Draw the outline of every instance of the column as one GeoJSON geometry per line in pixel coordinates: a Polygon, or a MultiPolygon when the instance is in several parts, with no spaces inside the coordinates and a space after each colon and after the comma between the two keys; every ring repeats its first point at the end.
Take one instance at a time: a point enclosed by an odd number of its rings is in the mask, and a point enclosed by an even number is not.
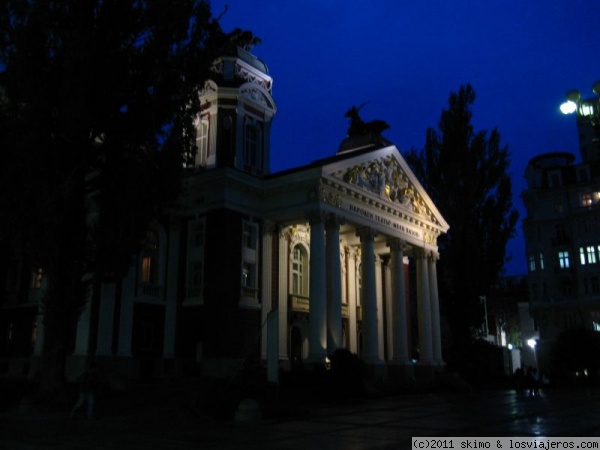
{"type": "Polygon", "coordinates": [[[384,317],[383,294],[382,266],[383,262],[381,257],[375,254],[375,270],[376,288],[377,310],[377,338],[378,356],[381,361],[385,361],[384,344],[384,317]]]}
{"type": "Polygon", "coordinates": [[[279,238],[278,248],[279,256],[278,260],[279,284],[278,297],[273,303],[277,304],[279,323],[279,357],[280,361],[289,361],[288,344],[288,297],[289,291],[288,287],[289,267],[289,249],[287,229],[279,229],[279,238]]]}
{"type": "Polygon", "coordinates": [[[116,288],[114,283],[101,284],[99,296],[99,307],[98,330],[96,354],[98,356],[112,356],[112,347],[114,320],[114,315],[116,288]]]}
{"type": "Polygon", "coordinates": [[[385,273],[384,274],[385,300],[386,298],[385,307],[385,325],[386,329],[385,334],[385,360],[391,362],[393,358],[393,341],[394,337],[393,332],[393,301],[392,278],[391,260],[387,257],[384,266],[385,273]]]}
{"type": "Polygon", "coordinates": [[[404,242],[398,239],[387,242],[391,250],[392,290],[393,339],[393,356],[392,361],[397,364],[408,364],[410,360],[408,348],[408,321],[406,303],[406,292],[404,268],[404,259],[403,250],[404,242]]]}
{"type": "Polygon", "coordinates": [[[417,263],[417,307],[419,334],[419,363],[429,365],[433,362],[432,345],[432,325],[431,321],[432,317],[430,302],[430,290],[427,260],[427,255],[424,249],[417,249],[416,253],[417,263]]]}
{"type": "MultiPolygon", "coordinates": [[[[268,334],[266,324],[268,314],[272,311],[272,271],[273,233],[276,227],[271,223],[263,223],[262,244],[262,254],[261,307],[261,359],[266,361],[267,355],[267,350],[268,342],[271,338],[268,334]]],[[[270,345],[278,345],[275,342],[270,345]]]]}
{"type": "Polygon", "coordinates": [[[134,305],[135,283],[135,266],[132,266],[122,284],[122,291],[120,315],[118,347],[118,356],[123,357],[132,357],[132,337],[133,327],[134,305]]]}
{"type": "Polygon", "coordinates": [[[86,356],[89,352],[91,325],[91,315],[93,291],[93,283],[90,283],[85,290],[85,302],[83,310],[78,318],[76,336],[75,346],[73,354],[75,356],[86,356]]]}
{"type": "Polygon", "coordinates": [[[308,362],[315,364],[324,364],[327,353],[326,312],[326,269],[325,260],[326,256],[325,239],[325,226],[323,218],[320,214],[314,214],[310,219],[310,234],[309,289],[310,304],[309,315],[309,349],[308,362]]]}
{"type": "Polygon", "coordinates": [[[356,249],[352,247],[346,248],[347,254],[347,264],[348,314],[348,336],[349,350],[353,353],[358,353],[357,336],[357,304],[356,255],[356,249]]]}
{"type": "Polygon", "coordinates": [[[376,234],[373,229],[366,228],[362,228],[356,233],[360,236],[361,244],[361,259],[362,293],[361,302],[362,310],[363,346],[362,359],[368,364],[373,365],[382,363],[379,357],[378,340],[378,314],[377,309],[375,264],[374,239],[376,234]]]}
{"type": "Polygon", "coordinates": [[[436,267],[439,256],[436,252],[431,252],[430,256],[428,259],[429,279],[430,283],[429,286],[432,317],[432,329],[433,351],[433,359],[436,364],[443,364],[441,340],[441,331],[440,320],[439,301],[437,279],[437,271],[436,267]]]}
{"type": "Polygon", "coordinates": [[[178,283],[180,248],[180,220],[173,218],[170,224],[167,259],[166,289],[165,306],[165,320],[164,341],[163,356],[166,358],[175,358],[176,325],[177,315],[177,303],[178,283]]]}
{"type": "MultiPolygon", "coordinates": [[[[333,354],[336,349],[343,347],[343,338],[341,306],[342,301],[341,276],[340,241],[340,219],[332,215],[327,222],[326,248],[327,282],[327,350],[329,354],[333,354]]],[[[311,249],[312,247],[312,238],[311,240],[311,249]]]]}

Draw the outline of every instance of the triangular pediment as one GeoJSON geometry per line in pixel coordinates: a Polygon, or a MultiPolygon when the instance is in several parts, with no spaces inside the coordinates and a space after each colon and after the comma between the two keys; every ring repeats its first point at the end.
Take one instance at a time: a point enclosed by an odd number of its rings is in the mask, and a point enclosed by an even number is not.
{"type": "Polygon", "coordinates": [[[396,147],[394,145],[360,154],[334,162],[323,167],[323,175],[331,177],[348,185],[350,189],[366,192],[377,197],[381,200],[407,212],[430,222],[445,232],[449,227],[416,177],[396,147]]]}

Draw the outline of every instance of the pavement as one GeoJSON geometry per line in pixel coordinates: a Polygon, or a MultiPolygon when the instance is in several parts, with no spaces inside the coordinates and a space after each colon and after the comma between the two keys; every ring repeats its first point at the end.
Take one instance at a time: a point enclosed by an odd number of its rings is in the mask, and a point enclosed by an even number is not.
{"type": "Polygon", "coordinates": [[[345,401],[312,401],[287,409],[288,413],[255,420],[248,415],[245,421],[225,421],[212,419],[191,408],[191,402],[182,402],[181,396],[172,396],[168,401],[131,403],[114,401],[102,408],[98,404],[99,416],[93,420],[86,420],[83,413],[75,418],[69,418],[69,411],[46,411],[11,408],[0,412],[0,450],[56,449],[173,450],[202,449],[271,449],[275,450],[362,449],[410,449],[412,436],[454,436],[491,437],[530,436],[545,437],[556,436],[589,437],[600,436],[600,388],[585,388],[581,387],[542,391],[536,397],[509,390],[489,390],[465,392],[412,392],[390,395],[373,395],[345,401]]]}

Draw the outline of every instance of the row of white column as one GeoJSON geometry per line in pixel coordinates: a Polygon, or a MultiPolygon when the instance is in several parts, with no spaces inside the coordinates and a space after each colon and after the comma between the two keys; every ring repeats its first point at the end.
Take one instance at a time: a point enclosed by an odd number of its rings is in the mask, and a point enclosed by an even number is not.
{"type": "MultiPolygon", "coordinates": [[[[310,239],[309,294],[310,298],[309,321],[309,348],[308,363],[322,364],[328,354],[344,346],[342,323],[342,285],[340,251],[340,219],[332,216],[327,218],[317,214],[310,218],[310,239]]],[[[381,305],[378,301],[378,282],[376,264],[375,242],[376,232],[369,228],[362,228],[356,231],[361,243],[361,273],[362,285],[361,294],[362,318],[362,359],[369,365],[383,364],[383,329],[381,305]]],[[[436,267],[437,255],[422,249],[415,249],[417,265],[417,307],[419,339],[419,363],[425,365],[442,365],[439,305],[436,267]]],[[[391,290],[391,307],[388,311],[391,316],[391,331],[388,335],[388,345],[391,349],[390,355],[392,364],[410,364],[407,305],[404,266],[404,243],[399,239],[390,239],[387,244],[390,248],[391,290]]],[[[348,332],[355,333],[355,323],[348,332]]]]}

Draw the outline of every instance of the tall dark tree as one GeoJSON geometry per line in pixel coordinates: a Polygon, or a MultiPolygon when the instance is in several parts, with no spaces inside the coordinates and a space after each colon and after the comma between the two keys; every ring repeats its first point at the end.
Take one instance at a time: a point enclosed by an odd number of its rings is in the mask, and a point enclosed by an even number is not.
{"type": "Polygon", "coordinates": [[[512,186],[508,170],[510,162],[508,148],[501,145],[499,132],[495,128],[491,131],[474,131],[471,121],[472,115],[471,108],[476,96],[471,85],[460,86],[459,92],[450,94],[448,108],[443,110],[437,131],[432,128],[427,129],[425,148],[418,151],[414,148],[406,155],[406,159],[450,226],[449,232],[440,238],[439,286],[442,311],[452,326],[454,347],[462,347],[472,339],[474,330],[481,326],[483,319],[480,297],[487,295],[501,273],[503,266],[507,260],[506,243],[514,235],[518,214],[512,203],[512,186]]]}
{"type": "Polygon", "coordinates": [[[259,41],[246,31],[223,32],[207,0],[55,0],[4,0],[0,7],[0,215],[3,219],[0,231],[0,241],[18,241],[36,267],[41,267],[48,284],[43,304],[44,338],[41,378],[41,391],[56,392],[62,385],[70,335],[83,305],[85,280],[116,280],[123,276],[140,244],[148,219],[176,196],[184,160],[195,152],[192,116],[198,109],[198,92],[210,74],[213,60],[229,45],[251,46],[259,41]]]}

